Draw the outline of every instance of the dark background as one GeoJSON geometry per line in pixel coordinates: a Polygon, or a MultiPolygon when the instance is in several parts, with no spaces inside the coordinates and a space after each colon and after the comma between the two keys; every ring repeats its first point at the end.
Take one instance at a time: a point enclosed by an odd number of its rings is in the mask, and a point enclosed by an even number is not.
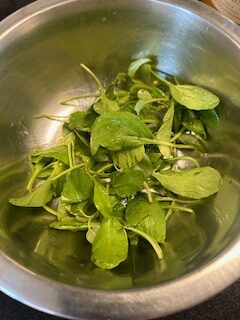
{"type": "MultiPolygon", "coordinates": [[[[210,300],[189,310],[163,318],[161,320],[240,320],[240,280],[234,284],[223,292],[210,300]]],[[[2,293],[0,293],[0,320],[57,320],[62,318],[55,317],[45,314],[28,307],[8,297],[2,293]]],[[[0,0],[0,20],[16,10],[34,1],[32,0],[0,0]]],[[[190,292],[186,292],[186,295],[191,294],[190,292]]],[[[41,0],[46,1],[48,0],[41,0]]]]}

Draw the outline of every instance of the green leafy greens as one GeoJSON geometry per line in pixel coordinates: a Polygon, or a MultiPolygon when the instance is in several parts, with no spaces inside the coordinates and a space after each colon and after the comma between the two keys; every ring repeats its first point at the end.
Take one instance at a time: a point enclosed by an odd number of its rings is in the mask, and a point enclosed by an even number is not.
{"type": "Polygon", "coordinates": [[[192,213],[191,205],[194,201],[208,197],[218,192],[222,178],[217,170],[209,166],[201,167],[198,161],[206,147],[205,141],[209,135],[209,128],[216,128],[219,123],[218,111],[215,109],[219,103],[219,98],[207,90],[198,86],[175,83],[170,76],[162,77],[150,59],[144,58],[132,62],[126,73],[122,72],[118,74],[113,82],[104,87],[98,77],[85,65],[80,65],[97,84],[98,92],[66,99],[62,102],[62,106],[71,104],[71,100],[90,98],[95,99],[87,111],[76,110],[67,117],[42,115],[38,116],[53,120],[64,121],[61,138],[56,145],[50,148],[34,150],[28,158],[33,169],[27,185],[27,194],[21,197],[9,199],[10,204],[20,207],[41,207],[49,213],[53,214],[56,220],[49,227],[59,230],[80,231],[86,233],[86,239],[92,246],[92,263],[103,269],[112,269],[127,259],[129,246],[147,242],[153,249],[159,259],[163,258],[162,246],[164,245],[167,234],[167,220],[176,211],[192,213]],[[184,161],[184,166],[179,165],[184,161]]]}

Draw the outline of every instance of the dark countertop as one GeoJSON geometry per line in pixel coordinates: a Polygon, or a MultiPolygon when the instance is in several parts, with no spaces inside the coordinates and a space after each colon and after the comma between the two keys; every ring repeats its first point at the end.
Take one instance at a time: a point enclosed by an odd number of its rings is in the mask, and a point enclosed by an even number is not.
{"type": "MultiPolygon", "coordinates": [[[[180,313],[163,318],[161,320],[240,320],[240,280],[234,284],[223,292],[210,300],[195,307],[180,313]]],[[[0,320],[56,320],[62,318],[51,316],[35,310],[24,305],[8,297],[2,293],[0,293],[0,320]]],[[[16,10],[34,1],[32,0],[0,0],[0,20],[16,10]]]]}

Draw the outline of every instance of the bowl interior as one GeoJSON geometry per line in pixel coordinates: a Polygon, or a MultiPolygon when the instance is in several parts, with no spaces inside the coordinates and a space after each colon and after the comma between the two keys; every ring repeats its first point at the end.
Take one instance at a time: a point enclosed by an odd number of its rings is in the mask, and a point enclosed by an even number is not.
{"type": "MultiPolygon", "coordinates": [[[[106,1],[105,6],[101,2],[75,1],[56,6],[45,12],[31,17],[2,38],[0,50],[0,94],[1,98],[0,139],[0,161],[1,165],[0,182],[0,249],[8,256],[29,270],[55,280],[77,286],[100,289],[123,289],[155,285],[178,277],[196,269],[210,261],[234,241],[239,231],[240,218],[239,214],[240,190],[239,186],[240,170],[240,139],[239,135],[240,105],[239,75],[240,71],[240,48],[225,34],[202,18],[186,10],[166,2],[144,1],[106,1]],[[52,218],[41,210],[16,208],[8,204],[8,199],[14,195],[24,193],[27,179],[30,169],[27,163],[28,151],[37,146],[51,145],[60,135],[61,123],[44,119],[36,120],[33,116],[41,113],[67,115],[73,108],[59,105],[59,101],[68,97],[97,90],[89,77],[80,70],[79,63],[83,62],[95,71],[105,83],[109,82],[118,71],[124,71],[132,58],[140,58],[148,55],[157,56],[161,70],[175,75],[187,82],[199,84],[212,90],[221,97],[221,119],[219,128],[209,132],[209,154],[204,161],[219,169],[223,176],[223,182],[220,192],[198,206],[194,214],[183,214],[177,213],[169,220],[167,241],[164,247],[165,259],[160,264],[151,249],[143,243],[138,250],[130,249],[129,258],[113,271],[107,271],[96,268],[90,261],[90,247],[82,233],[64,232],[49,229],[48,225],[52,218]]],[[[79,107],[86,108],[91,101],[83,101],[79,107]]]]}

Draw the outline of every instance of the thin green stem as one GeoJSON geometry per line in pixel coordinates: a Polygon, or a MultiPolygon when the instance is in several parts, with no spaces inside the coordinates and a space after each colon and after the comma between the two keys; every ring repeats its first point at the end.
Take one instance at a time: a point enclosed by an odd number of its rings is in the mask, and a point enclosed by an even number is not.
{"type": "Polygon", "coordinates": [[[75,100],[83,99],[92,98],[99,97],[99,93],[95,94],[89,94],[79,95],[64,99],[65,100],[60,101],[60,104],[63,105],[69,105],[68,102],[75,100]]]}
{"type": "Polygon", "coordinates": [[[62,176],[65,175],[75,169],[80,168],[86,165],[83,163],[80,164],[78,164],[62,172],[53,178],[52,177],[52,181],[56,180],[62,176]]]}
{"type": "Polygon", "coordinates": [[[67,145],[68,153],[69,164],[70,168],[74,166],[73,163],[71,145],[71,141],[68,141],[67,145]]]}
{"type": "Polygon", "coordinates": [[[101,173],[108,169],[113,167],[113,164],[107,164],[105,165],[96,171],[96,173],[101,173]]]}
{"type": "Polygon", "coordinates": [[[174,205],[165,205],[161,207],[164,209],[174,209],[190,213],[193,213],[194,212],[191,208],[187,208],[182,206],[174,205]]]}
{"type": "Polygon", "coordinates": [[[87,146],[89,147],[89,143],[86,138],[85,138],[79,134],[77,130],[75,128],[74,132],[81,142],[82,142],[87,146]]]}
{"type": "Polygon", "coordinates": [[[165,220],[167,221],[173,213],[173,206],[175,205],[175,201],[173,201],[169,207],[166,215],[165,220]]]}
{"type": "Polygon", "coordinates": [[[159,124],[159,121],[158,120],[148,119],[144,119],[144,122],[147,124],[157,124],[155,125],[159,124]]]}
{"type": "Polygon", "coordinates": [[[88,73],[89,73],[96,82],[99,88],[99,90],[102,96],[104,93],[104,89],[101,82],[97,76],[85,65],[81,63],[80,66],[88,73]]]}
{"type": "Polygon", "coordinates": [[[140,87],[147,90],[151,90],[152,88],[153,87],[149,86],[142,82],[138,80],[134,79],[131,80],[140,87]]]}
{"type": "Polygon", "coordinates": [[[194,149],[196,148],[192,145],[177,144],[165,142],[159,140],[144,138],[140,138],[141,141],[145,144],[155,144],[160,145],[167,146],[180,149],[194,149]]]}
{"type": "MultiPolygon", "coordinates": [[[[166,101],[169,99],[163,98],[155,98],[153,99],[144,101],[146,102],[142,104],[140,109],[139,106],[137,109],[136,107],[134,108],[137,113],[139,114],[145,106],[151,103],[161,101],[166,101]]],[[[165,108],[165,106],[164,106],[160,109],[165,108]]]]}
{"type": "Polygon", "coordinates": [[[156,201],[165,202],[165,201],[167,202],[172,201],[180,203],[191,204],[193,204],[200,201],[201,200],[188,200],[180,199],[169,197],[159,196],[157,196],[155,197],[156,201]]]}
{"type": "Polygon", "coordinates": [[[39,174],[42,170],[44,165],[42,164],[37,164],[35,170],[33,174],[29,180],[28,184],[27,185],[27,190],[30,192],[32,192],[32,189],[35,182],[39,174]]]}
{"type": "Polygon", "coordinates": [[[185,129],[183,126],[171,139],[170,141],[173,142],[175,141],[184,133],[185,129]]]}
{"type": "Polygon", "coordinates": [[[56,211],[49,207],[45,205],[45,206],[42,207],[48,212],[56,216],[58,216],[57,211],[56,211]]]}
{"type": "Polygon", "coordinates": [[[167,86],[171,86],[172,84],[172,83],[161,77],[155,72],[152,70],[151,69],[151,73],[159,80],[167,85],[167,86]]]}
{"type": "Polygon", "coordinates": [[[39,115],[34,115],[34,118],[39,119],[45,118],[50,120],[62,122],[66,122],[66,121],[68,118],[68,116],[61,116],[53,115],[41,114],[39,115]]]}
{"type": "Polygon", "coordinates": [[[147,182],[145,180],[143,184],[146,190],[148,198],[149,203],[152,203],[153,201],[152,194],[149,186],[147,182]]]}
{"type": "Polygon", "coordinates": [[[90,220],[88,222],[90,221],[91,223],[91,220],[97,216],[98,211],[97,211],[93,214],[88,216],[88,215],[83,212],[83,210],[79,211],[81,212],[82,216],[90,220]]]}
{"type": "Polygon", "coordinates": [[[133,227],[128,226],[124,226],[124,228],[133,232],[139,235],[145,239],[150,243],[154,250],[159,260],[160,258],[160,261],[163,257],[163,253],[162,250],[160,246],[157,242],[157,241],[144,232],[140,230],[133,227]]]}
{"type": "Polygon", "coordinates": [[[75,153],[74,149],[75,149],[74,139],[72,139],[71,142],[71,153],[73,166],[76,166],[76,162],[75,153]]]}
{"type": "Polygon", "coordinates": [[[173,76],[174,82],[175,80],[176,85],[180,85],[180,84],[176,76],[173,76]]]}
{"type": "Polygon", "coordinates": [[[54,164],[55,166],[55,162],[51,162],[53,163],[50,163],[44,167],[42,167],[44,168],[40,171],[43,172],[47,170],[53,166],[54,164]]]}
{"type": "Polygon", "coordinates": [[[195,167],[200,167],[199,163],[195,158],[188,156],[181,156],[179,157],[169,158],[165,161],[174,161],[187,160],[191,161],[197,166],[195,167]]]}
{"type": "Polygon", "coordinates": [[[68,133],[65,137],[63,137],[58,141],[62,143],[58,143],[57,145],[59,146],[60,145],[65,145],[65,143],[64,142],[69,139],[72,134],[72,132],[68,133]]]}

